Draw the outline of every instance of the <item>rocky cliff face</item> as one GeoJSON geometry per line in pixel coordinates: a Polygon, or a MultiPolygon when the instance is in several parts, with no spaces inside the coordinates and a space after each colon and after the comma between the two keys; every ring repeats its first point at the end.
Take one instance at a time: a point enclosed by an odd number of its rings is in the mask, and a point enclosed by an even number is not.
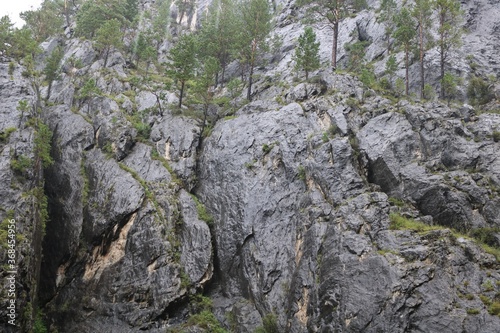
{"type": "MultiPolygon", "coordinates": [[[[251,333],[272,313],[281,332],[496,332],[500,324],[494,304],[500,304],[500,274],[498,263],[500,205],[499,114],[475,112],[471,106],[433,102],[392,101],[367,88],[353,76],[321,69],[310,82],[296,82],[290,65],[295,39],[301,32],[301,10],[291,1],[276,3],[281,10],[274,32],[283,36],[283,47],[258,73],[253,102],[238,107],[234,116],[216,120],[211,133],[202,137],[200,120],[174,112],[164,102],[161,114],[154,91],[134,86],[123,54],[111,54],[106,69],[89,42],[52,40],[43,45],[47,52],[62,42],[66,58],[80,59],[81,68],[68,67],[53,86],[52,96],[41,116],[53,131],[51,155],[55,163],[44,171],[49,218],[42,243],[25,194],[33,187],[31,170],[17,171],[11,161],[33,154],[33,131],[17,107],[21,99],[33,104],[36,97],[18,66],[10,77],[6,60],[0,63],[1,127],[2,134],[0,164],[3,187],[0,193],[2,221],[13,213],[24,238],[19,243],[19,309],[25,309],[29,301],[43,308],[49,328],[63,332],[164,332],[168,329],[210,333],[212,329],[187,318],[198,293],[211,297],[216,318],[230,331],[251,333]],[[78,90],[91,78],[102,93],[82,99],[78,90]],[[136,117],[151,131],[145,135],[136,117]]],[[[496,37],[485,38],[496,29],[491,17],[499,7],[485,0],[464,3],[469,30],[459,55],[473,53],[481,71],[497,73],[496,37]],[[487,40],[483,52],[476,47],[479,40],[487,40]]],[[[382,29],[372,9],[347,20],[341,31],[341,45],[352,39],[351,28],[364,30],[373,41],[366,55],[372,61],[383,55],[382,29]]],[[[330,58],[326,31],[322,37],[322,59],[330,58]]],[[[459,61],[453,65],[465,77],[471,70],[459,61]]],[[[173,92],[163,91],[169,102],[176,101],[173,92]]],[[[196,21],[195,11],[184,24],[196,21]]],[[[200,2],[197,8],[201,11],[207,4],[200,2]]],[[[431,53],[428,66],[434,66],[431,53]]]]}

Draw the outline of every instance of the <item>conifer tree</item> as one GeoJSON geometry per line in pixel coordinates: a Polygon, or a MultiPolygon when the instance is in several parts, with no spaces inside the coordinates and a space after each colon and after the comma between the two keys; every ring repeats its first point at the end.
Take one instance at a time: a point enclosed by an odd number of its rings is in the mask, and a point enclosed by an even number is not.
{"type": "Polygon", "coordinates": [[[183,34],[179,39],[172,49],[171,48],[167,57],[168,61],[166,71],[167,75],[176,81],[179,89],[179,100],[178,107],[181,108],[186,85],[188,81],[194,78],[197,65],[197,43],[194,35],[190,34],[183,34]]]}
{"type": "Polygon", "coordinates": [[[64,54],[62,47],[59,46],[53,50],[50,56],[48,57],[46,65],[44,68],[43,73],[45,75],[45,79],[48,83],[48,89],[47,94],[45,99],[46,101],[50,98],[53,81],[56,80],[59,75],[60,69],[60,63],[64,54]]]}
{"type": "Polygon", "coordinates": [[[239,30],[236,14],[235,0],[219,0],[213,2],[208,11],[206,16],[202,22],[202,27],[199,34],[201,51],[201,57],[213,57],[219,62],[220,66],[221,75],[216,75],[216,84],[220,83],[224,84],[226,66],[231,62],[234,47],[236,43],[237,34],[234,32],[239,30]]]}
{"type": "Polygon", "coordinates": [[[40,8],[36,10],[23,11],[20,16],[26,23],[26,27],[31,31],[33,37],[37,43],[41,43],[46,39],[57,34],[57,32],[62,32],[63,20],[63,13],[58,3],[54,0],[44,0],[40,8]]]}
{"type": "Polygon", "coordinates": [[[449,52],[454,48],[461,46],[461,38],[463,31],[461,27],[463,19],[463,12],[460,8],[460,2],[456,0],[434,0],[434,8],[437,12],[439,20],[438,35],[439,35],[438,42],[438,46],[440,57],[440,70],[441,88],[440,92],[441,98],[445,97],[447,86],[449,87],[449,80],[445,81],[445,67],[448,60],[449,52]]]}
{"type": "Polygon", "coordinates": [[[241,28],[239,31],[237,46],[239,48],[242,59],[249,69],[247,92],[247,99],[251,101],[251,95],[253,80],[254,69],[257,63],[259,54],[267,48],[266,39],[271,30],[271,14],[268,2],[267,0],[245,0],[240,5],[240,15],[241,28]]]}
{"type": "Polygon", "coordinates": [[[366,7],[366,1],[362,0],[298,0],[298,5],[307,6],[308,12],[314,16],[312,20],[316,22],[322,21],[326,21],[329,27],[332,29],[333,33],[331,63],[333,69],[337,69],[337,54],[339,26],[340,22],[347,16],[349,10],[357,11],[366,7]]]}
{"type": "Polygon", "coordinates": [[[319,51],[320,43],[316,41],[316,35],[311,27],[306,27],[303,33],[299,36],[298,40],[298,44],[295,50],[295,54],[296,70],[303,70],[305,73],[306,80],[308,80],[310,72],[315,70],[319,68],[320,64],[319,51]]]}
{"type": "Polygon", "coordinates": [[[425,98],[425,78],[424,69],[425,71],[424,62],[425,54],[432,44],[432,38],[430,34],[430,30],[432,23],[431,19],[432,9],[431,4],[431,0],[415,0],[415,4],[412,8],[411,13],[417,23],[418,33],[419,56],[420,72],[420,81],[421,89],[420,96],[422,99],[425,98]]]}
{"type": "Polygon", "coordinates": [[[407,8],[402,8],[402,9],[395,18],[396,25],[396,29],[394,32],[394,38],[403,46],[405,54],[405,92],[407,96],[409,93],[409,57],[410,49],[416,36],[415,23],[410,12],[407,8]]]}
{"type": "Polygon", "coordinates": [[[8,48],[8,44],[12,43],[11,42],[13,31],[13,24],[10,19],[9,16],[3,16],[0,20],[0,53],[4,53],[6,52],[8,48]]]}
{"type": "Polygon", "coordinates": [[[385,23],[385,27],[384,31],[387,42],[387,50],[389,54],[391,50],[391,43],[390,39],[393,32],[395,28],[395,23],[394,18],[397,12],[397,3],[393,0],[382,0],[380,7],[381,12],[380,15],[380,20],[385,23]]]}
{"type": "Polygon", "coordinates": [[[104,67],[106,67],[109,54],[111,48],[121,48],[122,42],[123,34],[120,29],[121,24],[116,18],[111,20],[107,21],[97,30],[96,35],[96,43],[97,49],[104,53],[104,67]]]}

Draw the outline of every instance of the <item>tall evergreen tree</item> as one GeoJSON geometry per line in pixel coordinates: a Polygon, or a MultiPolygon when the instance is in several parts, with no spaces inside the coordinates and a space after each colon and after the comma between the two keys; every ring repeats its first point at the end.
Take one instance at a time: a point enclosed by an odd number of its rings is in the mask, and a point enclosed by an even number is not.
{"type": "Polygon", "coordinates": [[[420,96],[423,100],[425,98],[424,93],[425,89],[425,74],[424,72],[425,68],[424,63],[426,51],[429,49],[432,43],[432,36],[430,35],[430,31],[432,24],[431,16],[432,12],[431,0],[415,0],[415,4],[412,8],[411,13],[417,23],[418,31],[419,58],[420,70],[420,83],[421,87],[420,96]]]}
{"type": "Polygon", "coordinates": [[[240,17],[241,27],[237,45],[240,50],[240,54],[249,70],[247,90],[247,99],[251,101],[251,95],[253,80],[254,69],[260,52],[267,48],[266,39],[271,30],[271,22],[272,16],[270,10],[268,0],[244,0],[240,5],[240,17]]]}
{"type": "Polygon", "coordinates": [[[409,57],[410,49],[413,43],[416,36],[415,23],[412,16],[410,12],[407,8],[402,8],[401,10],[395,18],[396,25],[396,29],[394,32],[394,38],[403,46],[405,53],[405,92],[407,96],[409,93],[409,57]]]}
{"type": "Polygon", "coordinates": [[[395,22],[394,18],[397,12],[397,5],[395,0],[382,0],[380,7],[381,12],[380,15],[381,22],[384,22],[385,26],[384,33],[385,31],[385,35],[387,42],[387,50],[389,54],[391,50],[391,36],[395,28],[395,22]]]}
{"type": "Polygon", "coordinates": [[[308,12],[314,15],[313,21],[326,21],[329,26],[333,31],[331,63],[332,68],[336,70],[337,64],[337,54],[338,42],[339,24],[347,15],[349,9],[356,11],[366,7],[366,1],[362,0],[298,0],[299,5],[307,6],[308,12]]]}
{"type": "Polygon", "coordinates": [[[122,42],[123,34],[120,29],[120,23],[116,18],[111,20],[107,21],[97,30],[96,35],[96,45],[98,49],[104,54],[104,67],[106,67],[109,54],[111,48],[121,48],[122,42]]]}
{"type": "Polygon", "coordinates": [[[449,81],[450,83],[449,77],[445,82],[445,67],[448,60],[449,52],[454,48],[461,46],[461,38],[463,31],[461,27],[463,19],[463,12],[460,8],[460,2],[456,0],[434,0],[434,7],[437,12],[439,20],[438,34],[439,36],[438,43],[440,58],[440,72],[441,88],[440,92],[441,98],[445,97],[446,90],[450,86],[449,81]]]}
{"type": "Polygon", "coordinates": [[[178,41],[170,51],[167,57],[168,61],[166,71],[167,75],[176,81],[179,89],[179,100],[178,107],[181,108],[186,85],[188,81],[194,78],[198,62],[197,61],[197,43],[194,35],[190,34],[181,35],[178,41]]]}
{"type": "Polygon", "coordinates": [[[46,39],[57,34],[57,32],[62,32],[63,20],[64,20],[63,13],[57,1],[53,0],[44,0],[39,9],[21,12],[20,17],[26,22],[26,26],[32,33],[33,38],[39,43],[43,42],[46,39]]]}
{"type": "Polygon", "coordinates": [[[13,31],[13,24],[10,19],[9,16],[4,16],[0,18],[0,53],[4,53],[6,52],[8,48],[8,44],[12,43],[11,42],[13,31]]]}
{"type": "Polygon", "coordinates": [[[50,98],[53,81],[56,80],[59,75],[60,69],[60,63],[63,57],[64,53],[62,47],[59,46],[53,50],[51,54],[48,58],[46,64],[44,68],[43,73],[48,84],[48,88],[47,93],[45,100],[47,100],[50,98]]]}
{"type": "Polygon", "coordinates": [[[298,40],[298,44],[295,50],[295,56],[296,68],[299,70],[303,70],[305,73],[306,81],[309,77],[309,73],[319,68],[320,64],[319,51],[320,43],[316,41],[316,35],[311,27],[306,27],[303,33],[299,36],[298,40]]]}
{"type": "Polygon", "coordinates": [[[237,36],[235,32],[239,30],[236,14],[235,0],[217,0],[212,3],[202,23],[202,27],[199,34],[201,51],[203,57],[212,57],[218,60],[221,73],[219,81],[219,75],[216,75],[216,84],[220,83],[224,84],[226,66],[230,63],[237,36]]]}

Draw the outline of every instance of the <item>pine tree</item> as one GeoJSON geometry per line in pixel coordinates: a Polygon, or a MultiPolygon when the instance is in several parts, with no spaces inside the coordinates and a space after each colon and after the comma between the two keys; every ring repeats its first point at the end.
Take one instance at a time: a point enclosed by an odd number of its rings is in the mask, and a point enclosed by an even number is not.
{"type": "Polygon", "coordinates": [[[435,0],[434,4],[434,8],[437,12],[439,20],[438,34],[439,36],[438,43],[440,58],[440,68],[441,88],[440,92],[441,98],[445,98],[446,90],[448,85],[445,81],[445,67],[448,60],[449,52],[454,48],[461,46],[461,38],[463,31],[461,27],[463,19],[463,12],[460,8],[460,2],[456,0],[435,0]]]}
{"type": "Polygon", "coordinates": [[[234,53],[234,48],[238,34],[234,33],[238,30],[238,24],[236,14],[235,0],[219,0],[213,2],[208,11],[206,16],[202,22],[202,27],[199,34],[201,50],[201,57],[212,57],[217,59],[220,65],[221,76],[216,75],[216,84],[220,83],[223,84],[225,79],[225,71],[227,66],[230,62],[234,53]]]}
{"type": "Polygon", "coordinates": [[[295,50],[295,54],[296,70],[303,70],[305,73],[306,80],[308,80],[310,72],[315,70],[319,68],[320,64],[319,51],[320,43],[316,41],[316,35],[311,27],[305,27],[303,34],[300,35],[298,39],[298,44],[295,50]]]}
{"type": "Polygon", "coordinates": [[[366,1],[362,0],[299,0],[297,4],[308,7],[308,12],[314,16],[312,21],[318,22],[322,22],[326,21],[333,32],[331,64],[333,69],[337,69],[337,54],[339,26],[340,23],[348,14],[349,9],[355,11],[360,10],[366,7],[366,1]]]}
{"type": "Polygon", "coordinates": [[[96,41],[95,43],[98,50],[104,53],[104,67],[106,67],[109,54],[111,48],[121,48],[122,42],[123,34],[120,29],[121,24],[116,18],[111,20],[107,21],[97,30],[96,35],[96,41]]]}
{"type": "Polygon", "coordinates": [[[48,58],[46,64],[44,68],[43,73],[45,75],[45,79],[48,83],[48,88],[47,95],[45,99],[46,101],[50,98],[53,81],[57,79],[59,75],[60,69],[60,63],[64,54],[62,47],[58,47],[53,50],[51,54],[48,58]]]}
{"type": "Polygon", "coordinates": [[[21,12],[20,16],[26,23],[26,27],[31,31],[34,39],[39,43],[43,42],[44,40],[57,34],[57,32],[62,32],[62,29],[64,17],[61,8],[57,2],[53,0],[45,0],[39,9],[21,12]]]}
{"type": "Polygon", "coordinates": [[[393,0],[382,0],[380,7],[381,12],[380,15],[380,21],[385,23],[385,29],[384,29],[387,42],[387,50],[389,54],[391,50],[391,43],[390,39],[393,32],[395,28],[395,23],[394,18],[397,12],[397,3],[393,0]]]}
{"type": "Polygon", "coordinates": [[[10,19],[9,16],[3,16],[0,20],[0,54],[4,53],[6,52],[8,48],[8,44],[12,43],[11,42],[13,31],[13,24],[10,19]]]}
{"type": "Polygon", "coordinates": [[[405,92],[407,96],[409,93],[409,55],[410,49],[416,36],[415,23],[410,12],[407,8],[402,8],[402,9],[395,18],[396,25],[396,29],[394,32],[394,37],[399,44],[403,45],[405,53],[405,92]]]}
{"type": "Polygon", "coordinates": [[[424,62],[425,54],[432,44],[432,38],[430,34],[430,30],[432,23],[431,19],[432,9],[431,4],[431,0],[415,0],[415,4],[412,8],[411,13],[417,23],[418,31],[419,56],[420,72],[420,81],[421,89],[420,96],[423,100],[425,97],[425,85],[424,62]]]}
{"type": "Polygon", "coordinates": [[[190,34],[185,34],[180,37],[178,41],[170,51],[167,57],[168,60],[166,72],[168,76],[174,79],[177,83],[179,90],[179,102],[178,107],[181,108],[186,85],[188,81],[194,78],[197,65],[197,43],[194,35],[190,34]]]}
{"type": "Polygon", "coordinates": [[[251,101],[251,93],[253,81],[254,68],[257,63],[259,54],[267,48],[266,39],[271,30],[271,14],[268,2],[267,0],[246,0],[240,4],[240,11],[239,15],[241,24],[240,32],[238,36],[237,45],[240,51],[240,56],[249,69],[247,92],[247,99],[251,101]]]}

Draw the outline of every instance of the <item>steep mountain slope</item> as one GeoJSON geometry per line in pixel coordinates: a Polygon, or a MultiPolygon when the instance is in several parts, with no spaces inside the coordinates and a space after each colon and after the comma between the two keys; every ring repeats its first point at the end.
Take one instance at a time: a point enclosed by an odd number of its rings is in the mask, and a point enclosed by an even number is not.
{"type": "MultiPolygon", "coordinates": [[[[111,54],[105,66],[90,42],[73,38],[54,38],[43,44],[45,58],[58,44],[64,48],[63,71],[41,113],[23,117],[17,104],[23,99],[36,106],[36,93],[18,66],[10,77],[7,58],[0,63],[2,153],[0,157],[4,188],[0,193],[2,221],[13,214],[24,237],[18,244],[18,313],[24,313],[23,330],[31,330],[28,302],[44,310],[46,327],[57,332],[213,332],[221,330],[209,315],[211,311],[227,331],[254,332],[261,324],[276,325],[280,332],[496,332],[500,326],[500,273],[498,263],[500,243],[500,114],[476,111],[470,105],[388,98],[369,88],[352,75],[322,68],[306,83],[296,79],[292,59],[296,39],[302,31],[304,11],[293,1],[275,1],[278,12],[274,32],[284,39],[280,51],[266,56],[269,62],[257,69],[252,103],[242,104],[243,92],[230,101],[235,114],[224,118],[225,106],[212,106],[213,129],[202,133],[202,122],[186,108],[180,114],[172,105],[177,99],[175,93],[151,82],[140,86],[136,78],[145,74],[133,68],[121,52],[111,54]],[[52,130],[51,153],[54,163],[43,171],[49,216],[42,244],[38,215],[32,210],[39,198],[26,197],[41,171],[15,168],[20,156],[32,156],[36,148],[30,118],[42,117],[52,130]],[[84,86],[93,85],[93,93],[81,93],[84,86]]],[[[492,1],[464,2],[469,30],[452,68],[464,78],[472,73],[497,74],[499,61],[497,23],[491,19],[499,9],[492,1]],[[466,54],[473,54],[474,70],[467,63],[466,54]]],[[[340,29],[340,46],[364,34],[372,41],[365,55],[379,73],[385,62],[383,29],[373,8],[347,18],[340,29]]],[[[201,0],[192,12],[182,18],[182,25],[193,27],[208,4],[201,0]]],[[[322,61],[330,59],[329,30],[319,31],[322,61]]],[[[437,84],[437,54],[429,52],[427,63],[430,83],[437,84]]],[[[235,63],[228,67],[227,77],[240,75],[235,63]]],[[[142,13],[153,8],[151,0],[140,2],[142,13]]],[[[339,48],[340,65],[348,60],[343,48],[339,48]]],[[[227,98],[234,93],[222,88],[217,94],[227,98]]],[[[500,101],[494,99],[485,109],[494,110],[500,101]]],[[[5,331],[15,331],[4,321],[0,322],[5,331]]],[[[181,20],[173,6],[172,21],[181,20]]],[[[162,75],[154,74],[155,80],[163,84],[162,75]]],[[[418,64],[413,64],[412,73],[417,76],[418,64]]],[[[378,1],[368,3],[378,9],[378,1]]]]}

